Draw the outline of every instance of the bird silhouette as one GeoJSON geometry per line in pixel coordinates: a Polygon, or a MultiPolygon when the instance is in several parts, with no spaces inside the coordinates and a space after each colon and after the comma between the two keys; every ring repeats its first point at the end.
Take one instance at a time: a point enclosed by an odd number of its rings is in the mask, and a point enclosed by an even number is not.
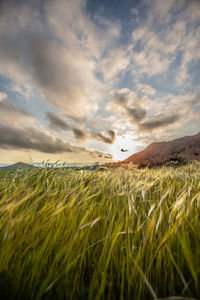
{"type": "Polygon", "coordinates": [[[121,151],[122,152],[126,152],[129,151],[122,148],[121,151]]]}

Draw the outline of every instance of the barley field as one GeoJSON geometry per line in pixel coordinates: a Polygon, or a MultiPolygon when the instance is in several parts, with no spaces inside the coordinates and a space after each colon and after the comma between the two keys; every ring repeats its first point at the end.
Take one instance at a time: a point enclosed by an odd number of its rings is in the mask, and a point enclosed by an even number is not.
{"type": "Polygon", "coordinates": [[[200,163],[192,163],[181,167],[162,167],[155,169],[141,169],[131,168],[126,170],[121,168],[98,170],[76,170],[60,168],[41,168],[30,170],[19,170],[13,173],[0,173],[0,299],[87,299],[92,300],[109,299],[113,300],[118,299],[200,299],[200,163]]]}

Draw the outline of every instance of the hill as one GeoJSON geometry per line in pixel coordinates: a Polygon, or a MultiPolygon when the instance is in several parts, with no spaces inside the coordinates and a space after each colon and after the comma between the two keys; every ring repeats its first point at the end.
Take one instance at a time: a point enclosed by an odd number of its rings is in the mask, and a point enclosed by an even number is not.
{"type": "Polygon", "coordinates": [[[3,172],[11,171],[15,171],[20,168],[20,169],[23,168],[27,168],[31,169],[36,168],[36,167],[29,164],[24,163],[22,162],[18,162],[18,163],[3,167],[0,167],[0,171],[5,171],[3,172]]]}
{"type": "Polygon", "coordinates": [[[177,164],[181,162],[193,160],[200,160],[200,131],[198,134],[191,136],[187,136],[180,138],[175,139],[171,141],[165,142],[155,142],[151,144],[144,150],[134,154],[129,157],[122,162],[125,163],[131,163],[136,164],[140,166],[151,166],[163,164],[177,164]]]}

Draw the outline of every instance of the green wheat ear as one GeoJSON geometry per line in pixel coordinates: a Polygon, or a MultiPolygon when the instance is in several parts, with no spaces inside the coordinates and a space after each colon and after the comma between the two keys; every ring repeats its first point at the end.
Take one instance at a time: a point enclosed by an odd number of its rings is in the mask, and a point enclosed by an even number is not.
{"type": "Polygon", "coordinates": [[[22,169],[12,173],[0,173],[0,294],[3,299],[136,299],[199,299],[200,257],[200,237],[199,233],[200,223],[200,163],[195,163],[178,167],[162,167],[154,169],[118,168],[113,170],[109,168],[91,171],[83,171],[64,168],[50,168],[48,162],[45,168],[39,168],[26,170],[22,169]]]}

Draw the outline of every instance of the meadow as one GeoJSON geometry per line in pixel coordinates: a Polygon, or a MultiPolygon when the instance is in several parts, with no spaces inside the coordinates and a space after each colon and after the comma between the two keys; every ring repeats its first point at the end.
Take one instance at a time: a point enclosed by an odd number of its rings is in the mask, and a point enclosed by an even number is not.
{"type": "Polygon", "coordinates": [[[152,169],[123,168],[98,170],[77,170],[62,168],[48,168],[28,170],[19,170],[13,173],[0,173],[0,293],[1,299],[88,299],[94,300],[107,299],[155,299],[200,299],[200,163],[192,163],[185,166],[177,167],[163,167],[152,169]]]}

